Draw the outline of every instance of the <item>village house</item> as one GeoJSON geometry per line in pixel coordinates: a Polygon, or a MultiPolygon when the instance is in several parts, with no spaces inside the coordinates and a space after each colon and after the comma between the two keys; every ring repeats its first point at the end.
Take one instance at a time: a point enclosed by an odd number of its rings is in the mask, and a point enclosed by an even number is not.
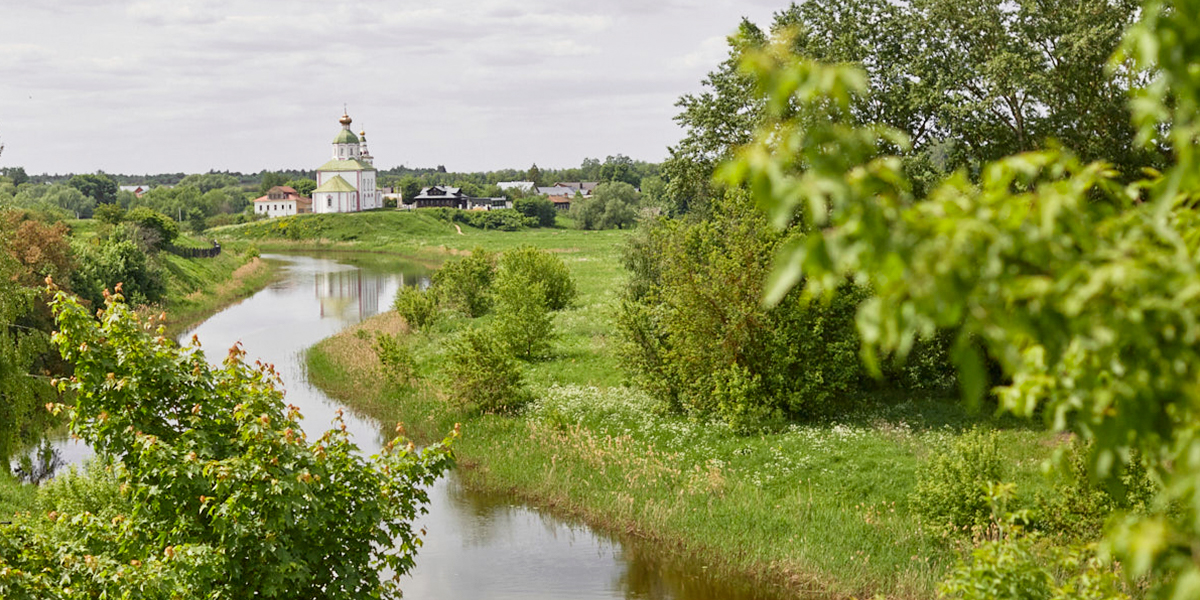
{"type": "Polygon", "coordinates": [[[293,187],[283,186],[276,186],[269,189],[265,195],[254,200],[254,214],[259,215],[264,215],[268,217],[278,217],[312,213],[312,199],[301,196],[293,187]]]}
{"type": "Polygon", "coordinates": [[[575,198],[577,191],[569,187],[561,186],[556,185],[552,187],[536,187],[536,193],[547,197],[553,203],[555,208],[559,210],[570,210],[571,201],[575,198]]]}
{"type": "Polygon", "coordinates": [[[432,186],[423,188],[419,194],[410,203],[416,208],[448,207],[464,210],[487,210],[507,208],[512,208],[512,202],[504,197],[490,197],[478,198],[469,196],[463,193],[460,187],[444,186],[432,186]]]}

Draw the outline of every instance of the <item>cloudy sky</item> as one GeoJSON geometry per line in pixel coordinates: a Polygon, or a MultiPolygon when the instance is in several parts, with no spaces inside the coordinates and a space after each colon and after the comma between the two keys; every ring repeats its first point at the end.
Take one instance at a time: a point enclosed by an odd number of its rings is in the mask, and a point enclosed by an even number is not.
{"type": "Polygon", "coordinates": [[[724,40],[743,16],[763,25],[787,0],[265,0],[40,0],[4,3],[0,23],[0,142],[5,144],[0,166],[24,166],[29,173],[93,172],[138,173],[314,168],[328,157],[344,103],[357,131],[364,127],[378,167],[445,165],[451,171],[577,166],[584,158],[620,154],[658,162],[682,133],[672,120],[679,95],[700,90],[700,81],[725,55],[724,40]]]}

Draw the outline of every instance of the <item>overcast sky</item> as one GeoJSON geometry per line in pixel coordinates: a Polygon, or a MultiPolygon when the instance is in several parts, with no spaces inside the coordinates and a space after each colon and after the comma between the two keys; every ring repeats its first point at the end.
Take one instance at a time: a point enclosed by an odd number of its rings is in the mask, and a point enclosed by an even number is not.
{"type": "Polygon", "coordinates": [[[371,0],[37,0],[4,3],[0,18],[0,143],[6,144],[0,166],[24,166],[29,173],[82,172],[141,173],[314,168],[327,159],[345,102],[357,132],[365,127],[376,167],[445,165],[451,171],[578,166],[583,158],[623,154],[642,160],[660,162],[682,133],[672,120],[679,95],[700,90],[700,81],[726,54],[724,39],[744,16],[764,26],[787,0],[429,0],[422,2],[371,0]]]}

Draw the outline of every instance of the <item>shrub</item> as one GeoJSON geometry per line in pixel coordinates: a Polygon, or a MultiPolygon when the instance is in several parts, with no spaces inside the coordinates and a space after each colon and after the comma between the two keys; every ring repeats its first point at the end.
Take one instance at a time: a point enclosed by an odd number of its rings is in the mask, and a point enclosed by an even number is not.
{"type": "Polygon", "coordinates": [[[575,283],[563,261],[552,253],[529,246],[523,246],[516,249],[507,251],[500,257],[497,276],[498,281],[513,280],[529,286],[537,285],[542,287],[547,308],[552,311],[561,310],[569,306],[577,294],[575,283]]]}
{"type": "Polygon", "coordinates": [[[1132,456],[1127,467],[1118,480],[1122,489],[1113,491],[1090,480],[1087,457],[1093,445],[1076,442],[1069,448],[1059,473],[1063,479],[1050,494],[1038,493],[1035,499],[1036,513],[1035,525],[1048,532],[1063,534],[1082,541],[1091,541],[1099,538],[1109,517],[1118,512],[1147,514],[1160,488],[1150,477],[1143,463],[1138,456],[1132,456]]]}
{"type": "Polygon", "coordinates": [[[408,386],[416,379],[416,361],[411,350],[403,340],[396,336],[384,333],[378,333],[373,344],[373,349],[381,365],[382,374],[392,385],[408,386]]]}
{"type": "Polygon", "coordinates": [[[969,560],[961,562],[939,586],[940,596],[955,600],[1123,600],[1129,598],[1114,567],[1098,558],[1093,547],[1060,547],[1035,537],[1014,533],[996,541],[985,542],[973,551],[969,560]]]}
{"type": "Polygon", "coordinates": [[[528,394],[524,387],[523,378],[519,367],[506,346],[492,330],[480,328],[470,328],[460,334],[451,342],[443,371],[450,401],[461,410],[502,413],[514,411],[528,401],[528,394]]]}
{"type": "Polygon", "coordinates": [[[119,223],[124,219],[125,211],[120,205],[114,204],[101,204],[96,207],[93,214],[93,218],[102,222],[112,225],[119,223]]]}
{"type": "Polygon", "coordinates": [[[993,432],[986,432],[976,428],[959,437],[948,452],[935,455],[919,470],[916,490],[913,496],[913,503],[918,512],[936,524],[949,525],[959,529],[985,526],[992,522],[993,511],[987,485],[1001,482],[1004,472],[998,445],[998,436],[993,432]]]}
{"type": "Polygon", "coordinates": [[[761,425],[826,413],[838,403],[878,386],[861,365],[855,315],[860,302],[867,297],[867,290],[850,286],[830,302],[806,301],[796,292],[772,309],[761,303],[771,258],[783,240],[739,193],[718,202],[711,220],[698,222],[656,221],[633,236],[623,258],[631,275],[618,321],[625,361],[640,385],[672,409],[701,416],[718,414],[739,424],[739,429],[754,430],[753,420],[764,419],[761,425]]]}
{"type": "Polygon", "coordinates": [[[550,227],[554,226],[557,213],[553,203],[546,197],[536,196],[538,197],[517,198],[514,202],[514,209],[526,217],[535,219],[539,227],[550,227]]]}
{"type": "Polygon", "coordinates": [[[541,283],[524,281],[518,278],[502,278],[496,286],[497,312],[493,326],[495,333],[513,355],[526,360],[531,360],[544,356],[549,352],[554,333],[550,310],[547,305],[545,287],[541,283]]]}
{"type": "Polygon", "coordinates": [[[448,262],[433,274],[433,283],[440,300],[449,306],[470,317],[479,317],[490,309],[492,301],[490,287],[495,275],[496,265],[495,255],[477,247],[470,255],[448,262]]]}
{"type": "Polygon", "coordinates": [[[434,294],[429,291],[413,286],[402,286],[393,303],[393,307],[412,329],[424,329],[435,321],[437,314],[437,300],[434,294]]]}
{"type": "Polygon", "coordinates": [[[117,284],[121,282],[124,296],[134,305],[156,302],[165,296],[166,290],[160,269],[148,256],[131,241],[122,239],[109,239],[94,244],[76,239],[71,242],[76,258],[76,268],[71,277],[71,289],[94,306],[98,307],[104,304],[103,290],[115,290],[117,284]]]}
{"type": "Polygon", "coordinates": [[[141,206],[131,209],[125,213],[124,221],[135,225],[145,232],[146,238],[152,240],[148,247],[155,249],[163,245],[171,244],[179,234],[179,228],[177,223],[169,217],[145,206],[141,206]]]}

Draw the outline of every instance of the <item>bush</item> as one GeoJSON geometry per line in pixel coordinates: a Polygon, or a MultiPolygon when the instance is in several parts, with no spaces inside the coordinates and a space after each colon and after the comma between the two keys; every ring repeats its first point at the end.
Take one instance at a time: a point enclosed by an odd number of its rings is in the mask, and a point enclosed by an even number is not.
{"type": "Polygon", "coordinates": [[[511,412],[526,403],[529,399],[518,364],[511,356],[508,348],[492,330],[472,327],[459,335],[451,342],[445,362],[444,375],[450,401],[461,410],[495,413],[511,412]]]}
{"type": "Polygon", "coordinates": [[[554,334],[550,311],[547,305],[545,287],[541,283],[525,281],[517,278],[502,278],[496,286],[497,314],[493,323],[493,329],[497,336],[514,356],[527,360],[531,360],[544,356],[549,352],[554,334]]]}
{"type": "Polygon", "coordinates": [[[1092,482],[1086,460],[1092,445],[1075,442],[1070,448],[1060,471],[1063,480],[1050,494],[1038,493],[1035,499],[1035,526],[1052,533],[1063,534],[1082,541],[1094,541],[1102,535],[1105,522],[1117,512],[1147,514],[1160,488],[1150,477],[1139,455],[1131,456],[1128,467],[1118,480],[1122,489],[1114,491],[1092,482]]]}
{"type": "Polygon", "coordinates": [[[93,216],[96,220],[113,225],[121,222],[124,218],[125,212],[123,208],[116,204],[103,204],[97,206],[94,211],[93,216]]]}
{"type": "Polygon", "coordinates": [[[403,340],[390,334],[378,333],[373,344],[373,349],[380,363],[383,376],[393,385],[408,386],[416,379],[416,361],[411,350],[403,340]]]}
{"type": "Polygon", "coordinates": [[[993,432],[986,432],[976,428],[956,440],[949,452],[937,454],[919,471],[916,491],[912,499],[917,511],[935,524],[952,526],[957,529],[986,526],[992,522],[993,512],[987,485],[1002,482],[1004,471],[998,447],[998,436],[993,432]]]}
{"type": "Polygon", "coordinates": [[[516,249],[507,251],[499,259],[497,281],[514,280],[530,286],[537,285],[542,287],[547,307],[553,311],[561,310],[569,306],[577,294],[575,283],[563,261],[552,253],[529,246],[523,246],[516,249]]]}
{"type": "Polygon", "coordinates": [[[432,324],[437,316],[437,300],[434,294],[429,291],[413,286],[402,286],[393,303],[393,307],[401,317],[403,317],[410,327],[415,330],[423,329],[432,324]]]}
{"type": "Polygon", "coordinates": [[[477,247],[469,256],[449,261],[433,274],[433,284],[440,301],[470,317],[477,317],[486,313],[491,307],[492,301],[490,288],[495,275],[496,265],[495,255],[477,247]]]}
{"type": "Polygon", "coordinates": [[[552,202],[546,197],[537,196],[535,197],[517,198],[514,202],[514,209],[526,217],[535,219],[539,227],[550,227],[554,226],[557,214],[557,210],[552,202]]]}
{"type": "Polygon", "coordinates": [[[941,597],[956,600],[1124,600],[1130,598],[1114,566],[1099,559],[1093,547],[1059,547],[1033,536],[1026,536],[1015,533],[998,540],[986,542],[974,550],[969,561],[961,562],[939,586],[941,597]]]}
{"type": "Polygon", "coordinates": [[[166,292],[163,276],[158,266],[132,241],[121,239],[98,240],[96,244],[76,239],[72,241],[72,249],[76,256],[77,266],[71,277],[71,289],[94,307],[104,306],[104,290],[115,290],[118,283],[122,284],[123,293],[131,305],[148,304],[162,299],[166,292]]]}
{"type": "Polygon", "coordinates": [[[147,245],[152,249],[156,249],[162,246],[171,244],[179,234],[178,224],[171,218],[148,207],[140,206],[125,212],[124,221],[135,225],[145,232],[146,238],[151,242],[147,245]]]}

